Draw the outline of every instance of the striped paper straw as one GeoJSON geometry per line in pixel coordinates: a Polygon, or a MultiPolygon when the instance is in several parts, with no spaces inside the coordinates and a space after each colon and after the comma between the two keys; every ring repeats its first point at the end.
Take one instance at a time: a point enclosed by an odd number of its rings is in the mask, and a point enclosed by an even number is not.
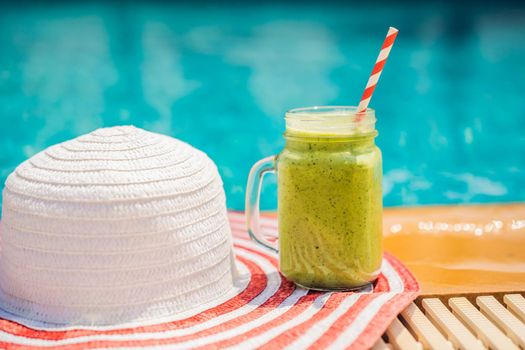
{"type": "Polygon", "coordinates": [[[382,47],[371,74],[364,91],[357,109],[358,117],[358,121],[363,117],[358,114],[365,112],[368,106],[382,71],[386,62],[391,49],[398,33],[397,29],[393,27],[389,27],[387,35],[383,43],[382,47]]]}

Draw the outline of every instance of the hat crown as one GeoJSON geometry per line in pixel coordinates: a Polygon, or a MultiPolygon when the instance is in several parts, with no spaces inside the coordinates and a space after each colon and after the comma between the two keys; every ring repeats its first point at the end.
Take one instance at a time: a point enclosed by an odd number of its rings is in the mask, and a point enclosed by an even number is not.
{"type": "Polygon", "coordinates": [[[232,289],[235,275],[230,228],[228,224],[223,186],[216,166],[204,153],[177,139],[128,126],[101,129],[46,149],[21,164],[7,179],[3,194],[2,237],[0,244],[0,271],[1,307],[22,317],[56,323],[81,324],[113,324],[172,315],[212,300],[232,289]]]}

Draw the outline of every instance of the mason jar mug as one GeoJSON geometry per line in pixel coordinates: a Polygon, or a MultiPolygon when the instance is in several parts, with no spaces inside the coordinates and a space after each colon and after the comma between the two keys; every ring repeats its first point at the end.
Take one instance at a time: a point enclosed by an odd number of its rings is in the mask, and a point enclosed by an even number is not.
{"type": "Polygon", "coordinates": [[[365,112],[357,113],[355,107],[311,107],[292,110],[286,113],[285,147],[279,154],[262,159],[253,166],[249,175],[246,196],[246,212],[249,235],[257,242],[264,246],[279,252],[279,269],[285,277],[302,287],[321,290],[353,290],[367,288],[378,276],[382,260],[382,166],[381,153],[374,141],[376,136],[374,111],[370,108],[365,112]],[[262,234],[259,225],[259,200],[261,184],[264,174],[275,173],[277,177],[279,243],[267,240],[262,234]]]}

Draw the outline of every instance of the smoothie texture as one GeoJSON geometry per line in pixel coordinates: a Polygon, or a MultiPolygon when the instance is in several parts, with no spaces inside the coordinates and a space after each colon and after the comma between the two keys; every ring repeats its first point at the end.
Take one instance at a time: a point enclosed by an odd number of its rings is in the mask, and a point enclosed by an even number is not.
{"type": "Polygon", "coordinates": [[[375,130],[353,130],[351,134],[343,133],[327,133],[320,130],[296,130],[287,128],[285,135],[287,145],[277,157],[279,238],[280,269],[284,276],[299,285],[312,289],[346,290],[359,288],[375,280],[379,273],[382,260],[382,197],[381,184],[382,172],[381,151],[374,145],[375,130]]]}

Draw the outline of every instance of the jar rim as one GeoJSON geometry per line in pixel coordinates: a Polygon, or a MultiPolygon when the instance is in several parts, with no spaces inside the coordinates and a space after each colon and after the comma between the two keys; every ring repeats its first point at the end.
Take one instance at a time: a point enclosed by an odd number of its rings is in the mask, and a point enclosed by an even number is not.
{"type": "Polygon", "coordinates": [[[334,136],[348,136],[362,134],[368,134],[374,132],[376,119],[374,110],[370,108],[363,112],[358,113],[356,106],[311,106],[313,107],[294,108],[285,113],[286,130],[295,133],[297,132],[319,134],[331,134],[334,136]]]}
{"type": "MultiPolygon", "coordinates": [[[[330,114],[335,117],[341,116],[346,118],[350,114],[357,115],[357,106],[328,105],[326,106],[314,106],[294,108],[287,111],[286,116],[294,117],[303,115],[306,116],[310,116],[324,114],[330,114]],[[336,112],[344,112],[337,116],[336,112]]],[[[375,110],[371,108],[367,108],[365,112],[361,113],[366,117],[375,117],[375,110]]]]}

